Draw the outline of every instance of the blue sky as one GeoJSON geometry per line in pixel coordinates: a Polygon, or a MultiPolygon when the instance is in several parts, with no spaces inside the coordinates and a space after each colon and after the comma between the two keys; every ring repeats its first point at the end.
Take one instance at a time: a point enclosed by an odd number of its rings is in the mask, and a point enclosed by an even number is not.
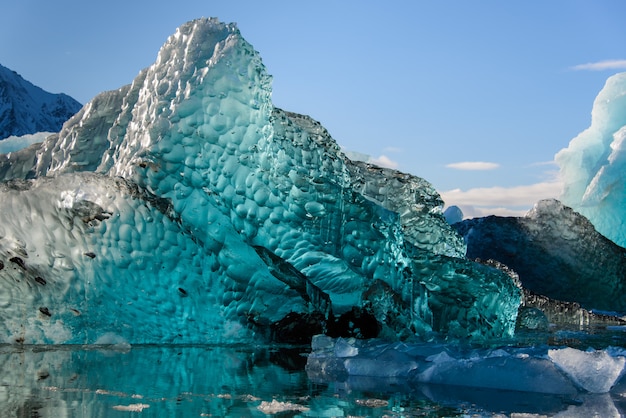
{"type": "Polygon", "coordinates": [[[106,2],[23,0],[3,5],[0,15],[0,63],[47,90],[66,93],[84,103],[100,92],[129,84],[141,69],[152,64],[161,45],[179,25],[194,18],[214,16],[225,22],[237,22],[244,37],[259,51],[269,73],[273,75],[273,98],[275,106],[310,115],[321,122],[344,149],[369,154],[378,161],[429,180],[443,195],[447,203],[461,205],[466,215],[522,213],[541,197],[558,197],[557,168],[552,162],[555,153],[589,125],[592,102],[610,75],[626,70],[626,2],[620,0],[434,1],[322,1],[310,2],[280,1],[111,1],[106,2]]]}

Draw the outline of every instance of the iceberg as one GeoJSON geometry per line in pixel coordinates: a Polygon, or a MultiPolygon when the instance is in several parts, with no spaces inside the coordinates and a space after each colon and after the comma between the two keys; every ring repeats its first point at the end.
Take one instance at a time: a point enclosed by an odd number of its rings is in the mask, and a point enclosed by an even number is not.
{"type": "Polygon", "coordinates": [[[128,343],[227,343],[265,338],[305,341],[320,332],[338,337],[386,335],[404,339],[439,334],[481,340],[513,335],[521,293],[518,283],[499,269],[465,259],[465,243],[443,218],[441,197],[427,181],[408,174],[348,159],[323,126],[312,118],[275,108],[271,101],[271,81],[258,54],[233,24],[224,24],[215,19],[197,19],[181,26],[163,45],[154,64],[139,73],[131,85],[98,95],[44,142],[12,153],[0,165],[3,174],[0,253],[4,268],[0,270],[2,292],[0,338],[2,342],[87,344],[112,333],[128,343]]]}
{"type": "Polygon", "coordinates": [[[605,237],[582,215],[554,199],[538,201],[524,217],[503,217],[493,216],[466,220],[452,225],[463,237],[467,247],[467,258],[494,259],[504,264],[517,273],[524,288],[556,300],[579,303],[584,308],[605,311],[626,312],[626,304],[621,291],[626,282],[624,272],[626,268],[626,250],[605,237]]]}
{"type": "Polygon", "coordinates": [[[21,136],[10,136],[0,141],[0,154],[9,154],[16,151],[29,147],[33,144],[40,143],[44,141],[46,137],[53,134],[53,132],[38,132],[36,133],[23,135],[21,136]]]}
{"type": "Polygon", "coordinates": [[[520,348],[512,347],[478,348],[436,344],[407,344],[400,342],[392,344],[375,340],[335,339],[325,336],[316,336],[312,343],[312,351],[308,358],[306,369],[311,380],[319,382],[344,381],[361,377],[372,377],[390,379],[402,379],[407,384],[438,384],[510,391],[565,395],[574,395],[580,392],[591,393],[608,393],[623,374],[626,360],[621,349],[611,355],[605,350],[584,351],[570,347],[560,348],[550,348],[543,346],[520,348]]]}
{"type": "Polygon", "coordinates": [[[626,248],[626,228],[623,223],[624,213],[624,179],[623,174],[626,131],[626,73],[619,73],[609,78],[594,102],[591,114],[591,125],[571,141],[568,146],[557,153],[555,160],[560,168],[560,177],[564,186],[560,200],[588,218],[599,232],[621,246],[626,248]]]}

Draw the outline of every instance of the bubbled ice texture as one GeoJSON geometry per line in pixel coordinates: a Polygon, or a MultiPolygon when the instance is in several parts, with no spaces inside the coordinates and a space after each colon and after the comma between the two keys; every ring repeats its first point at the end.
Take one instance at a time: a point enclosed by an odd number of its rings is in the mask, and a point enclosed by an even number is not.
{"type": "Polygon", "coordinates": [[[441,214],[442,200],[427,180],[347,159],[324,127],[309,117],[275,108],[271,101],[271,81],[256,51],[243,39],[235,25],[202,18],[182,26],[163,45],[154,64],[140,73],[131,85],[97,96],[66,124],[58,136],[50,136],[37,151],[30,171],[24,167],[33,154],[15,153],[16,169],[8,168],[5,177],[35,179],[2,192],[14,202],[6,215],[21,213],[17,221],[4,223],[2,244],[5,267],[19,248],[27,248],[26,269],[18,264],[0,272],[11,277],[12,294],[2,304],[10,320],[2,331],[3,341],[54,342],[91,342],[112,331],[131,343],[172,342],[229,342],[255,338],[291,314],[321,314],[324,322],[357,309],[371,312],[383,333],[404,337],[438,332],[479,339],[511,335],[521,294],[513,280],[501,271],[463,259],[466,247],[441,214]],[[98,215],[85,223],[81,210],[98,215]],[[292,279],[274,272],[296,270],[292,279]],[[30,216],[33,206],[44,216],[30,216]],[[47,281],[44,286],[36,280],[39,275],[47,281]],[[71,212],[57,210],[61,204],[71,212]]]}

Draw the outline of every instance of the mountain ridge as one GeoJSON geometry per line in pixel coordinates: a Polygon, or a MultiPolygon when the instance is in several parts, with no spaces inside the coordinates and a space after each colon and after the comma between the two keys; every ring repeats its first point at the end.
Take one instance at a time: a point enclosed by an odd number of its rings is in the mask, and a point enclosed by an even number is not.
{"type": "Polygon", "coordinates": [[[14,71],[0,64],[0,140],[12,136],[20,136],[44,131],[59,132],[63,123],[80,110],[83,105],[65,93],[54,94],[46,91],[30,82],[14,71]]]}

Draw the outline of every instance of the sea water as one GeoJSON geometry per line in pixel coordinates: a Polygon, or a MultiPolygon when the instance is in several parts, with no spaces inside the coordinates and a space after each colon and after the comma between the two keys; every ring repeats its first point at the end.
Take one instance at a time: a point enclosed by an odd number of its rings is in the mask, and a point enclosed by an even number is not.
{"type": "MultiPolygon", "coordinates": [[[[3,417],[197,417],[220,416],[227,417],[270,416],[293,417],[364,417],[368,416],[407,417],[500,417],[588,416],[617,417],[626,414],[626,384],[620,382],[608,393],[600,394],[578,393],[557,395],[410,382],[406,379],[347,376],[342,379],[321,381],[307,374],[306,365],[310,346],[282,346],[202,345],[168,346],[118,344],[97,346],[28,346],[8,345],[0,346],[0,406],[3,417]]],[[[579,332],[557,336],[559,345],[563,343],[624,346],[624,330],[604,330],[604,335],[579,332]]]]}
{"type": "Polygon", "coordinates": [[[3,417],[196,417],[221,416],[225,417],[272,416],[461,416],[466,408],[461,405],[443,406],[410,387],[399,384],[384,387],[377,391],[353,390],[342,384],[316,384],[309,381],[304,366],[306,359],[303,347],[182,346],[135,346],[131,348],[83,346],[2,346],[0,350],[0,403],[3,417]]]}

